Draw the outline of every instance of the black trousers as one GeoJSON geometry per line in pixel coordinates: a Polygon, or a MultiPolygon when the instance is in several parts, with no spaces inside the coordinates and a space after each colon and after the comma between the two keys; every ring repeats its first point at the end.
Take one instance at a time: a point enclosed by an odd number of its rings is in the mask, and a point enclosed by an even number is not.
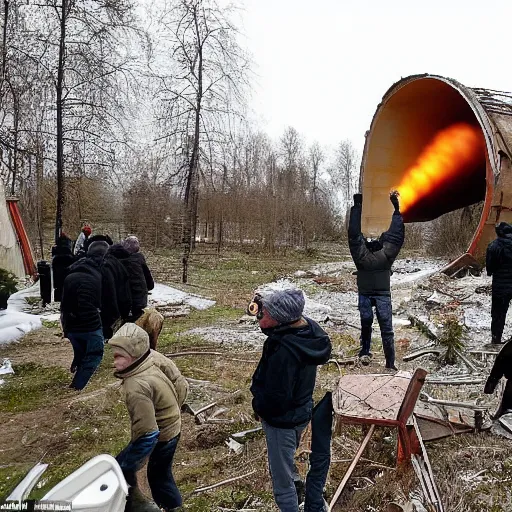
{"type": "Polygon", "coordinates": [[[510,302],[512,299],[512,294],[504,295],[498,295],[493,293],[492,298],[491,314],[492,318],[491,326],[492,342],[495,343],[501,343],[507,314],[510,302]]]}

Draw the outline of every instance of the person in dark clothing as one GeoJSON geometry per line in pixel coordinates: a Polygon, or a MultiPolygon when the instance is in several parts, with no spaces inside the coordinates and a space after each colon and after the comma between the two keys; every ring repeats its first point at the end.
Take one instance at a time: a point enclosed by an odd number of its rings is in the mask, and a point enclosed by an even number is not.
{"type": "Polygon", "coordinates": [[[56,244],[52,249],[52,271],[53,277],[54,299],[55,303],[61,301],[63,284],[69,268],[75,261],[75,258],[72,251],[72,240],[63,232],[62,232],[56,244]]]}
{"type": "Polygon", "coordinates": [[[70,387],[80,390],[84,388],[99,365],[103,357],[104,343],[100,310],[101,310],[102,282],[101,265],[103,258],[101,251],[90,250],[89,256],[81,259],[69,268],[69,272],[64,281],[61,305],[61,320],[64,336],[69,339],[73,347],[74,355],[70,370],[74,375],[70,387]]]}
{"type": "Polygon", "coordinates": [[[111,237],[108,235],[100,234],[90,236],[84,241],[83,248],[86,254],[91,244],[95,242],[101,241],[106,242],[109,246],[113,246],[113,241],[111,237]]]}
{"type": "Polygon", "coordinates": [[[348,233],[350,251],[357,270],[357,281],[359,297],[358,304],[361,321],[361,349],[359,355],[363,364],[369,364],[373,318],[373,308],[375,307],[381,333],[384,353],[386,361],[386,368],[396,370],[395,361],[394,333],[392,323],[392,309],[390,285],[391,268],[404,242],[405,230],[403,219],[399,209],[398,192],[390,193],[390,199],[394,207],[390,228],[377,239],[365,239],[361,231],[362,194],[354,194],[354,205],[351,209],[348,233]]]}
{"type": "Polygon", "coordinates": [[[492,394],[495,390],[502,377],[503,377],[507,380],[501,401],[500,407],[497,414],[498,417],[504,414],[512,412],[512,339],[502,346],[503,347],[496,358],[493,367],[487,380],[484,389],[484,394],[492,394]]]}
{"type": "MultiPolygon", "coordinates": [[[[103,261],[103,268],[110,273],[113,279],[114,287],[111,296],[116,304],[116,310],[112,316],[113,322],[108,326],[109,331],[107,339],[112,336],[112,329],[113,325],[120,321],[125,322],[129,320],[132,304],[131,291],[128,271],[120,260],[113,255],[109,249],[103,261]]],[[[105,323],[104,328],[105,331],[105,323]]]]}
{"type": "MultiPolygon", "coordinates": [[[[148,306],[148,292],[154,288],[154,281],[143,254],[140,251],[140,247],[139,240],[134,236],[129,236],[122,242],[122,246],[128,254],[128,257],[122,256],[120,259],[125,266],[128,272],[132,299],[132,308],[130,321],[135,322],[143,313],[144,308],[148,306]]],[[[120,251],[116,250],[114,255],[119,255],[120,251]]]]}
{"type": "Polygon", "coordinates": [[[109,244],[104,241],[95,241],[88,246],[87,257],[101,258],[100,270],[102,279],[101,318],[104,340],[110,339],[113,334],[113,328],[116,323],[121,317],[120,302],[126,316],[126,307],[130,307],[125,305],[126,296],[118,296],[117,290],[127,286],[127,273],[123,266],[117,259],[108,257],[109,244]]]}
{"type": "Polygon", "coordinates": [[[491,332],[493,344],[501,344],[507,314],[510,303],[512,299],[512,225],[502,222],[496,228],[497,238],[488,245],[486,256],[486,265],[487,275],[492,276],[492,281],[491,332]]]}
{"type": "MultiPolygon", "coordinates": [[[[252,378],[251,392],[253,396],[252,404],[256,418],[261,419],[266,438],[269,463],[275,500],[281,512],[297,512],[299,507],[296,482],[300,481],[294,462],[294,455],[300,441],[301,434],[312,417],[313,405],[312,397],[318,365],[324,364],[329,360],[331,352],[331,343],[328,336],[317,323],[310,319],[302,316],[305,301],[303,293],[298,289],[278,291],[258,299],[260,307],[257,316],[261,330],[267,335],[261,358],[252,378]]],[[[306,486],[306,502],[321,502],[321,508],[308,510],[326,510],[321,493],[324,484],[306,486]],[[320,488],[320,496],[314,495],[316,491],[320,488]]]]}

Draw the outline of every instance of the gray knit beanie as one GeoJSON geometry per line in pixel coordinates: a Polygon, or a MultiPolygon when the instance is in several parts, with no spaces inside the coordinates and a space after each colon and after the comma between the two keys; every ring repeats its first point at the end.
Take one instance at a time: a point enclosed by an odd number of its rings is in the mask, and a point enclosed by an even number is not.
{"type": "Polygon", "coordinates": [[[305,303],[304,293],[298,289],[288,289],[284,290],[276,291],[261,298],[263,306],[268,312],[270,316],[280,324],[284,324],[291,323],[300,319],[301,318],[305,303]]]}
{"type": "Polygon", "coordinates": [[[122,242],[123,247],[131,254],[139,252],[140,248],[140,244],[138,239],[136,236],[130,235],[123,241],[122,242]]]}

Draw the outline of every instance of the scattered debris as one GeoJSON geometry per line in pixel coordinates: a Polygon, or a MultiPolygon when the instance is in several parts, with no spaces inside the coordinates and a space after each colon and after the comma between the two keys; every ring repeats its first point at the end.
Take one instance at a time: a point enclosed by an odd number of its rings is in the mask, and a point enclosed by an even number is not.
{"type": "Polygon", "coordinates": [[[230,437],[228,441],[225,442],[229,449],[235,453],[236,455],[240,455],[244,450],[244,445],[236,441],[231,437],[230,437]]]}
{"type": "Polygon", "coordinates": [[[214,489],[218,487],[232,483],[241,480],[250,476],[251,476],[256,473],[256,469],[248,473],[228,479],[206,487],[198,488],[191,492],[193,493],[191,494],[195,494],[203,492],[214,489]]]}
{"type": "Polygon", "coordinates": [[[5,358],[5,360],[4,358],[2,364],[0,367],[0,375],[10,374],[14,374],[14,371],[12,367],[11,361],[9,359],[5,358]]]}

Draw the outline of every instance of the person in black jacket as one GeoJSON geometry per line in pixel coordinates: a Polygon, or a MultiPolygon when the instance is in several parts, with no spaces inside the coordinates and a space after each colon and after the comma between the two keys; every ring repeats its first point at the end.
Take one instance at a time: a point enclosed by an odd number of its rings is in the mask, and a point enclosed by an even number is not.
{"type": "Polygon", "coordinates": [[[55,303],[61,300],[63,284],[69,268],[75,261],[75,258],[72,251],[72,240],[63,232],[62,232],[56,244],[52,249],[52,271],[53,277],[54,299],[55,303]]]}
{"type": "MultiPolygon", "coordinates": [[[[302,432],[312,418],[313,404],[312,398],[318,365],[324,364],[329,360],[331,352],[331,343],[328,336],[317,323],[310,319],[302,316],[305,300],[302,291],[294,289],[275,292],[267,296],[259,298],[260,309],[257,314],[261,330],[267,335],[261,358],[252,378],[251,392],[253,396],[252,405],[257,419],[261,419],[266,438],[270,470],[275,500],[280,510],[286,512],[298,512],[298,496],[295,482],[300,480],[294,464],[294,455],[299,443],[302,432]]],[[[322,496],[308,496],[308,487],[312,492],[322,486],[306,486],[306,502],[320,499],[322,510],[324,505],[322,496]]]]}
{"type": "MultiPolygon", "coordinates": [[[[140,243],[136,236],[129,236],[122,242],[122,246],[128,254],[128,258],[124,256],[120,258],[128,272],[130,284],[132,303],[132,308],[130,322],[135,322],[143,313],[144,308],[148,306],[148,292],[154,288],[154,281],[143,254],[140,251],[140,243]]],[[[116,250],[115,255],[120,254],[120,251],[116,250]]]]}
{"type": "Polygon", "coordinates": [[[390,199],[394,207],[390,228],[377,239],[365,239],[361,231],[362,194],[354,194],[354,205],[351,209],[348,233],[350,251],[357,270],[357,281],[359,297],[358,304],[361,321],[361,349],[359,355],[363,364],[369,364],[373,318],[373,307],[375,307],[381,333],[384,353],[386,361],[386,368],[396,370],[395,361],[394,333],[392,323],[392,308],[390,286],[391,266],[398,255],[404,242],[405,234],[404,222],[399,209],[398,192],[390,193],[390,199]]]}
{"type": "Polygon", "coordinates": [[[492,277],[492,298],[491,315],[492,319],[491,326],[492,344],[498,344],[502,343],[502,337],[505,325],[506,318],[509,306],[512,299],[512,225],[502,222],[496,227],[497,238],[488,245],[486,256],[486,266],[487,274],[492,277]]]}
{"type": "Polygon", "coordinates": [[[98,254],[91,245],[88,257],[81,259],[70,267],[68,274],[64,281],[61,303],[61,320],[64,337],[68,338],[73,346],[74,356],[70,370],[74,375],[70,387],[80,390],[84,388],[99,365],[103,357],[104,341],[100,311],[101,310],[102,282],[101,266],[104,254],[98,254]]]}

